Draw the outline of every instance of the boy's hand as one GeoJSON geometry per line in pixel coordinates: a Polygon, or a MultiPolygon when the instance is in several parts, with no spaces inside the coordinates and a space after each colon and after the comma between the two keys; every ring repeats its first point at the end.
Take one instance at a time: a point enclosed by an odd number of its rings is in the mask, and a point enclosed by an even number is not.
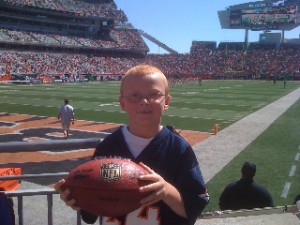
{"type": "Polygon", "coordinates": [[[69,198],[70,190],[68,189],[63,190],[62,186],[65,182],[65,180],[63,179],[61,180],[57,183],[55,184],[54,188],[58,193],[59,191],[60,197],[60,199],[64,201],[66,205],[71,207],[73,210],[77,211],[81,210],[79,209],[81,208],[76,205],[76,201],[73,199],[71,199],[69,198]]]}
{"type": "Polygon", "coordinates": [[[149,174],[140,176],[139,179],[142,180],[151,181],[152,183],[148,185],[143,186],[139,188],[140,192],[149,192],[148,196],[141,200],[141,204],[144,205],[150,205],[164,199],[168,194],[168,184],[160,175],[156,173],[151,169],[143,163],[138,163],[145,169],[151,173],[149,174]]]}
{"type": "Polygon", "coordinates": [[[151,169],[142,163],[139,164],[148,171],[151,173],[149,174],[140,176],[139,179],[142,180],[151,181],[152,183],[141,187],[139,188],[140,192],[149,192],[149,195],[140,201],[143,206],[147,206],[155,203],[161,200],[165,202],[174,212],[181,216],[185,218],[187,218],[187,216],[184,205],[183,201],[179,192],[176,188],[166,181],[158,174],[156,173],[151,169]]]}

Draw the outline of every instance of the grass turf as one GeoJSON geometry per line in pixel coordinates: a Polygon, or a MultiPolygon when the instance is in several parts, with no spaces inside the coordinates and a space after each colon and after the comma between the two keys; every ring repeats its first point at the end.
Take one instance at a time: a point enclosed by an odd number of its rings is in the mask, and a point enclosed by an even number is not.
{"type": "Polygon", "coordinates": [[[206,209],[208,211],[213,211],[218,210],[218,199],[225,186],[229,183],[240,178],[241,174],[240,172],[243,162],[248,161],[256,162],[257,167],[256,177],[254,177],[255,181],[265,186],[272,195],[275,206],[285,205],[289,205],[293,204],[295,198],[300,192],[300,175],[299,171],[300,165],[300,161],[296,159],[296,155],[300,153],[300,122],[299,118],[300,108],[300,100],[298,100],[289,110],[280,117],[264,132],[240,154],[235,158],[219,173],[209,182],[208,181],[207,186],[211,195],[210,203],[206,209]],[[285,182],[291,182],[291,187],[286,198],[281,196],[285,182]],[[289,176],[289,173],[293,165],[297,166],[296,172],[294,176],[289,176]]]}
{"type": "MultiPolygon", "coordinates": [[[[204,81],[200,87],[198,83],[177,85],[171,88],[172,101],[169,110],[164,114],[163,124],[173,124],[176,128],[200,131],[213,132],[214,124],[218,124],[220,130],[224,128],[297,88],[300,87],[300,82],[288,82],[285,89],[280,81],[275,84],[270,81],[204,81]]],[[[257,174],[255,179],[266,186],[272,194],[275,205],[292,204],[295,195],[299,194],[300,186],[298,169],[294,177],[289,177],[289,168],[295,164],[299,167],[299,161],[295,161],[295,155],[299,149],[299,132],[300,122],[298,118],[300,114],[300,106],[299,101],[283,115],[267,130],[261,135],[207,184],[211,197],[211,201],[205,211],[213,211],[218,209],[218,198],[225,185],[240,177],[240,167],[245,160],[251,160],[257,164],[257,174]],[[291,182],[291,188],[287,198],[282,198],[281,193],[285,182],[291,182]]],[[[80,83],[74,84],[28,85],[0,85],[0,111],[4,112],[56,117],[58,108],[63,102],[63,98],[69,98],[75,109],[77,119],[116,123],[126,123],[126,116],[118,105],[119,87],[119,82],[111,82],[107,83],[80,83]]]]}

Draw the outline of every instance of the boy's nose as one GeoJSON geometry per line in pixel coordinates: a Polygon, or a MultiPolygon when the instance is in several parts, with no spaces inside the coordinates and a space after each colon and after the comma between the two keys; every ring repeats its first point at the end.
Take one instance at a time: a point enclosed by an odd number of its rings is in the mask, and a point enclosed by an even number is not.
{"type": "Polygon", "coordinates": [[[150,102],[148,96],[145,95],[141,97],[140,102],[140,103],[144,103],[149,104],[150,102]]]}

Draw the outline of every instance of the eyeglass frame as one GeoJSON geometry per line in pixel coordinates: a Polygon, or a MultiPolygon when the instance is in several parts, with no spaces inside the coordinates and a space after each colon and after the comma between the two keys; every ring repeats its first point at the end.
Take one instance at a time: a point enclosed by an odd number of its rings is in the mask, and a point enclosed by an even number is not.
{"type": "Polygon", "coordinates": [[[145,99],[149,102],[153,102],[158,100],[162,97],[165,97],[166,95],[159,92],[157,93],[150,93],[146,94],[136,93],[132,93],[131,95],[125,96],[120,96],[123,98],[128,100],[129,102],[136,103],[140,102],[140,101],[145,99]],[[132,96],[135,95],[137,96],[132,96]],[[137,99],[132,99],[135,98],[137,99]]]}

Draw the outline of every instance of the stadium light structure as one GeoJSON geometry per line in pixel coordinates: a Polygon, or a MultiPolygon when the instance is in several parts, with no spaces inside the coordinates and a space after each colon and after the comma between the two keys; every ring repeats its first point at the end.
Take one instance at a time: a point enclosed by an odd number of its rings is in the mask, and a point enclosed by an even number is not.
{"type": "Polygon", "coordinates": [[[165,44],[161,42],[152,36],[140,29],[138,30],[140,35],[144,37],[157,45],[170,53],[174,54],[178,54],[178,52],[169,47],[165,44]]]}

